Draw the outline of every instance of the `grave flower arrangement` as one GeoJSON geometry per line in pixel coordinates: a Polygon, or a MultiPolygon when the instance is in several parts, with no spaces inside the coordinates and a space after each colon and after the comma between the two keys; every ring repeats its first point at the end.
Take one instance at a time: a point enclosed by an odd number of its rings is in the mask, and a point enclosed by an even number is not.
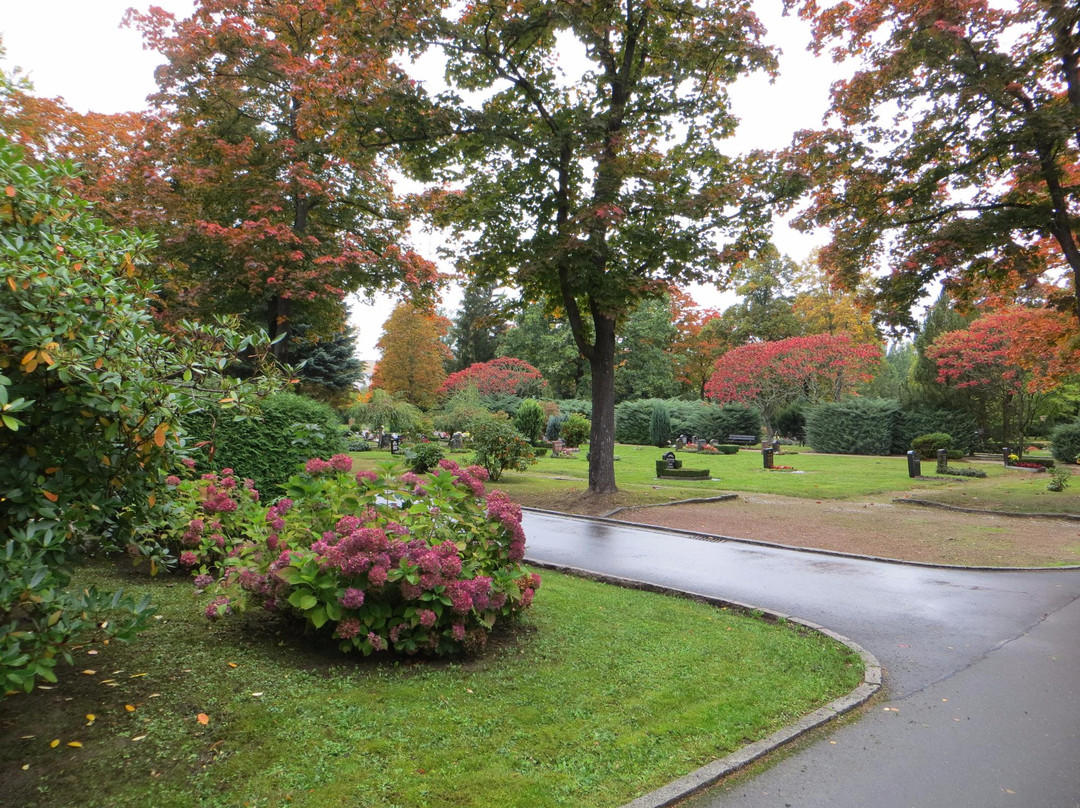
{"type": "Polygon", "coordinates": [[[286,496],[261,512],[261,525],[246,525],[217,570],[204,570],[197,582],[214,596],[205,612],[212,620],[255,605],[291,615],[311,630],[336,639],[342,651],[446,654],[483,647],[493,626],[529,607],[541,578],[521,565],[525,544],[520,508],[500,491],[485,491],[486,471],[479,467],[462,468],[446,459],[428,474],[398,473],[395,464],[353,474],[351,457],[338,455],[328,460],[312,460],[286,483],[286,496]],[[208,582],[211,572],[219,578],[208,582]]]}

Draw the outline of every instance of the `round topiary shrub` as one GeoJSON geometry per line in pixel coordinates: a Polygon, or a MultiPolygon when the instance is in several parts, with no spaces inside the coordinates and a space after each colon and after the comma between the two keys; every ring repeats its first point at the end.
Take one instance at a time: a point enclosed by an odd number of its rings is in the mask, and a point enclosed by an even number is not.
{"type": "Polygon", "coordinates": [[[1072,423],[1060,425],[1053,432],[1051,436],[1051,453],[1055,460],[1066,463],[1080,463],[1080,421],[1072,423]]]}
{"type": "Polygon", "coordinates": [[[336,640],[341,651],[446,654],[481,648],[493,627],[529,606],[541,579],[521,565],[525,547],[520,508],[500,491],[484,492],[485,470],[476,466],[463,469],[446,459],[431,474],[393,474],[393,466],[352,474],[350,457],[340,454],[327,461],[315,459],[287,482],[287,496],[265,510],[260,523],[247,525],[257,537],[237,546],[221,579],[214,584],[206,615],[214,619],[255,605],[292,615],[323,636],[336,640]]]}
{"type": "Polygon", "coordinates": [[[946,433],[939,432],[919,436],[913,439],[911,443],[911,448],[919,454],[920,458],[925,460],[936,459],[938,449],[944,449],[949,450],[952,445],[952,437],[946,433]]]}
{"type": "Polygon", "coordinates": [[[570,416],[561,426],[560,433],[561,438],[567,446],[573,448],[579,446],[588,439],[591,429],[591,424],[585,417],[576,413],[570,416]]]}
{"type": "Polygon", "coordinates": [[[267,397],[261,404],[259,416],[236,420],[231,410],[213,408],[185,417],[183,425],[189,447],[199,447],[194,456],[198,472],[214,472],[231,467],[239,478],[252,478],[256,488],[265,494],[276,491],[309,457],[327,458],[346,449],[348,444],[341,432],[339,417],[329,405],[293,393],[283,393],[267,397]]]}
{"type": "Polygon", "coordinates": [[[419,474],[426,473],[436,466],[444,456],[443,448],[438,444],[431,442],[421,442],[407,449],[405,453],[406,463],[412,472],[419,474]]]}

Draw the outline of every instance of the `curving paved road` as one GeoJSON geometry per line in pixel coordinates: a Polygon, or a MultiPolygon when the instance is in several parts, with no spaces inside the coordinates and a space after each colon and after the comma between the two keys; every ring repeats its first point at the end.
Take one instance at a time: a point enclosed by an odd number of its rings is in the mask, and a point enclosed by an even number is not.
{"type": "Polygon", "coordinates": [[[671,531],[526,511],[527,559],[613,575],[775,610],[818,623],[852,639],[877,656],[884,668],[887,698],[857,721],[786,757],[756,777],[718,786],[682,805],[693,808],[1080,808],[1080,571],[986,571],[904,565],[730,541],[705,541],[671,531]]]}

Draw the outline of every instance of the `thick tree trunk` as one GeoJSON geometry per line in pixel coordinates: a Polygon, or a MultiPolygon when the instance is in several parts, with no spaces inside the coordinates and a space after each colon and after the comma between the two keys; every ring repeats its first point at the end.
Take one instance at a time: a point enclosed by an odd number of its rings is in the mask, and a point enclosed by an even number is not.
{"type": "Polygon", "coordinates": [[[282,337],[272,348],[273,355],[280,362],[288,362],[288,349],[291,308],[291,300],[278,296],[273,296],[268,303],[267,321],[268,333],[272,340],[282,337]]]}
{"type": "Polygon", "coordinates": [[[592,417],[589,456],[589,492],[596,494],[609,494],[617,491],[614,468],[615,422],[614,416],[615,319],[594,313],[595,344],[590,361],[592,376],[592,417]]]}

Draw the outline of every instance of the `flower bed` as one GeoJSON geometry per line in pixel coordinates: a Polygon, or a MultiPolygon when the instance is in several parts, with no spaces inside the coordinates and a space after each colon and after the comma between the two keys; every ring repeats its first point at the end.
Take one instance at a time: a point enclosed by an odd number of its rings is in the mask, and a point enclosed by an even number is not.
{"type": "Polygon", "coordinates": [[[446,459],[427,475],[408,472],[396,477],[394,464],[353,475],[349,456],[339,454],[328,461],[312,460],[285,485],[288,496],[265,508],[249,493],[244,517],[206,525],[204,513],[211,484],[220,498],[222,485],[205,478],[193,487],[201,494],[186,501],[194,509],[184,534],[195,533],[192,523],[203,519],[199,545],[188,549],[200,568],[196,584],[214,595],[205,614],[214,619],[253,606],[284,612],[337,641],[342,651],[448,654],[483,646],[493,626],[529,606],[541,579],[521,566],[525,545],[520,508],[500,491],[485,492],[486,471],[479,467],[462,468],[446,459]],[[200,539],[211,528],[223,541],[200,539]]]}

